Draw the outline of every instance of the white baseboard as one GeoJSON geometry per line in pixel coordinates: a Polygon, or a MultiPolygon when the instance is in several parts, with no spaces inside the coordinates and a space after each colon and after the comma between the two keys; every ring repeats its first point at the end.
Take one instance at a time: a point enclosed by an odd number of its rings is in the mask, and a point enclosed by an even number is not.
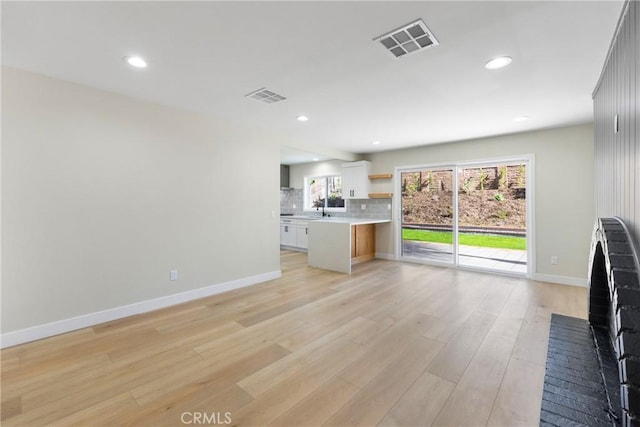
{"type": "Polygon", "coordinates": [[[588,287],[587,280],[586,278],[581,278],[566,276],[553,275],[536,273],[534,276],[534,280],[539,281],[560,284],[573,286],[584,287],[588,287]]]}
{"type": "Polygon", "coordinates": [[[248,277],[166,296],[88,314],[15,331],[0,335],[0,349],[64,333],[110,321],[167,307],[194,300],[280,278],[281,270],[274,271],[248,277]]]}
{"type": "MultiPolygon", "coordinates": [[[[582,278],[567,276],[534,273],[532,280],[557,284],[567,285],[588,288],[587,278],[582,278]]],[[[377,258],[394,261],[398,260],[392,253],[382,253],[376,252],[375,257],[377,258]]],[[[505,274],[499,271],[477,270],[472,268],[470,270],[484,272],[494,274],[505,274]]],[[[440,265],[440,264],[428,262],[429,265],[440,265]]],[[[441,266],[449,267],[452,265],[445,264],[441,266]]]]}
{"type": "Polygon", "coordinates": [[[304,248],[291,246],[285,245],[280,245],[280,249],[288,250],[293,251],[301,252],[306,253],[308,252],[308,249],[304,248]]]}

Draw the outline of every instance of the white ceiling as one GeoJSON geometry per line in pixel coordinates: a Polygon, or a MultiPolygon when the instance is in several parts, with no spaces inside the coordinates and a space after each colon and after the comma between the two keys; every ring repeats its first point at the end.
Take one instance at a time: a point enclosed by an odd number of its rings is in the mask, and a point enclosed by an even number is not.
{"type": "Polygon", "coordinates": [[[2,2],[2,64],[11,66],[179,108],[210,114],[240,125],[262,128],[281,137],[284,145],[316,153],[341,152],[362,153],[588,122],[592,120],[591,94],[599,77],[622,5],[622,0],[610,1],[562,1],[381,2],[2,2]],[[373,39],[421,17],[441,44],[397,59],[373,39]],[[264,86],[288,98],[275,104],[264,104],[243,96],[264,86]],[[513,64],[498,71],[486,71],[483,63],[499,54],[512,56],[513,64]],[[141,54],[150,64],[145,70],[132,69],[122,61],[123,55],[141,54]],[[528,122],[513,122],[514,116],[530,116],[528,122]],[[308,123],[294,120],[300,113],[310,117],[308,123]]]}

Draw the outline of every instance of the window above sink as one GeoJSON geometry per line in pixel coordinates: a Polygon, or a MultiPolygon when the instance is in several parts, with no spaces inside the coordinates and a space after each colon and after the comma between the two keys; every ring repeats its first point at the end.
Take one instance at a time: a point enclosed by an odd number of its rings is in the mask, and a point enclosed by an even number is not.
{"type": "Polygon", "coordinates": [[[346,207],[342,192],[342,175],[326,175],[322,176],[305,177],[304,194],[304,211],[314,211],[322,208],[326,211],[342,212],[346,211],[346,207]]]}

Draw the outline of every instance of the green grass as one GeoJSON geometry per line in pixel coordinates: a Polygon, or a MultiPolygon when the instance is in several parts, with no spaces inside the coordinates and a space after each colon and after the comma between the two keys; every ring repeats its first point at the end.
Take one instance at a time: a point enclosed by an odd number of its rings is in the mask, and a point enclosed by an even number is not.
{"type": "MultiPolygon", "coordinates": [[[[459,244],[462,245],[506,249],[511,249],[526,250],[526,237],[519,237],[487,234],[467,233],[459,233],[459,244]]],[[[424,241],[425,242],[453,244],[453,232],[447,232],[423,230],[403,229],[402,234],[404,240],[424,241]]]]}

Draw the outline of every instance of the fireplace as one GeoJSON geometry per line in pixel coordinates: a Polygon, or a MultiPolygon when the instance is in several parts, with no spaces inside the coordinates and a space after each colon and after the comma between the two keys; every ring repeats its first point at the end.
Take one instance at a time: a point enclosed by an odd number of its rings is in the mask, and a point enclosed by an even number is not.
{"type": "Polygon", "coordinates": [[[589,323],[592,329],[599,359],[607,359],[601,354],[609,352],[613,356],[614,369],[608,369],[601,364],[601,372],[607,395],[612,407],[619,407],[614,415],[620,425],[640,425],[640,285],[638,273],[638,260],[632,239],[625,224],[619,218],[603,218],[596,221],[592,239],[589,269],[589,323]],[[614,400],[619,398],[619,404],[614,400]]]}
{"type": "Polygon", "coordinates": [[[640,426],[640,286],[637,254],[631,237],[624,223],[619,218],[604,218],[596,221],[591,246],[588,280],[589,288],[589,315],[587,320],[552,314],[549,337],[540,420],[540,426],[588,425],[593,426],[640,426]]]}

